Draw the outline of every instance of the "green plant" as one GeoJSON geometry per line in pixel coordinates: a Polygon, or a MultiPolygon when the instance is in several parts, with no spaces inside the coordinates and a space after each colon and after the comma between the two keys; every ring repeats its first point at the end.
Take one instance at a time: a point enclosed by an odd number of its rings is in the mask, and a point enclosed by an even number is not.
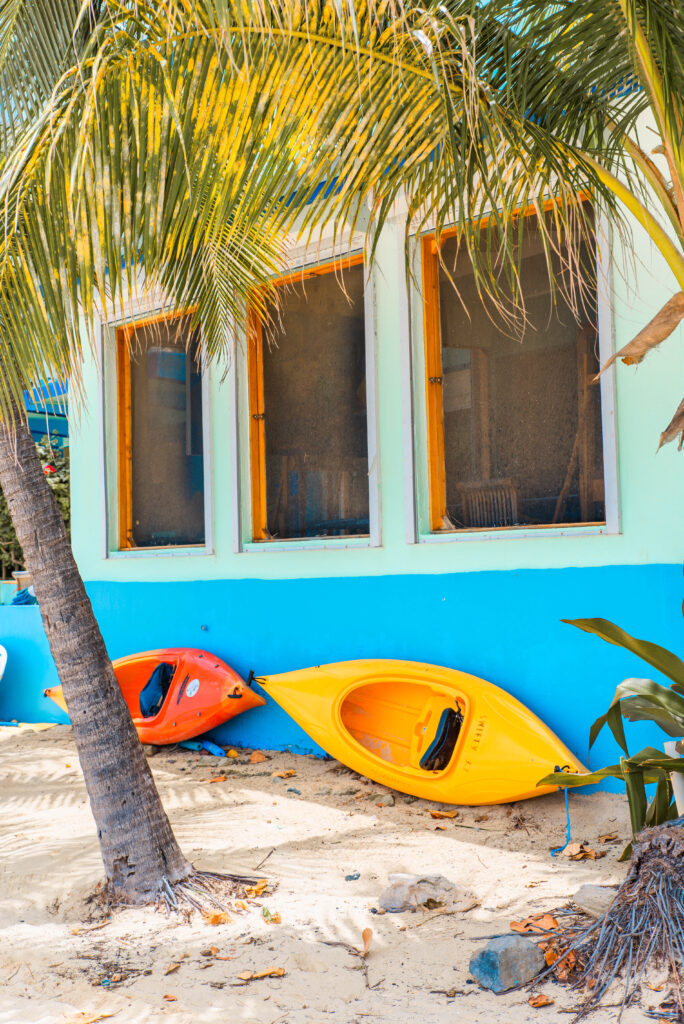
{"type": "MultiPolygon", "coordinates": [[[[70,523],[70,474],[68,448],[62,448],[45,435],[36,446],[46,477],[68,531],[70,523]]],[[[21,570],[25,568],[22,550],[16,535],[2,490],[0,488],[0,579],[10,579],[12,572],[21,570]]]]}
{"type": "MultiPolygon", "coordinates": [[[[670,758],[654,747],[646,747],[634,755],[629,753],[622,719],[655,722],[669,737],[684,737],[684,662],[672,652],[651,642],[635,638],[608,620],[597,618],[564,621],[633,653],[673,681],[668,687],[648,679],[628,678],[618,685],[609,709],[592,724],[589,742],[590,749],[606,724],[625,755],[618,763],[598,770],[581,773],[554,773],[541,780],[539,785],[556,784],[567,787],[595,784],[610,776],[624,781],[629,804],[633,837],[643,828],[659,825],[678,816],[670,776],[671,772],[684,773],[684,758],[670,758]],[[655,793],[649,802],[646,790],[647,784],[655,784],[655,793]]],[[[630,842],[621,856],[622,861],[631,857],[632,847],[630,842]]]]}

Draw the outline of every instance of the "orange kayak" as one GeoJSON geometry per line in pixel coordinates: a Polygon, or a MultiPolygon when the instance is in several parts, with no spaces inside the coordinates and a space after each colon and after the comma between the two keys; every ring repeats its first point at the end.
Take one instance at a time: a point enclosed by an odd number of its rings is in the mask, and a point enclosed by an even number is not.
{"type": "MultiPolygon", "coordinates": [[[[171,744],[197,736],[252,708],[265,705],[265,699],[250,689],[237,673],[220,659],[205,651],[185,648],[169,648],[135,654],[112,661],[113,668],[141,742],[158,745],[171,744]]],[[[68,713],[61,685],[43,692],[68,713]]]]}

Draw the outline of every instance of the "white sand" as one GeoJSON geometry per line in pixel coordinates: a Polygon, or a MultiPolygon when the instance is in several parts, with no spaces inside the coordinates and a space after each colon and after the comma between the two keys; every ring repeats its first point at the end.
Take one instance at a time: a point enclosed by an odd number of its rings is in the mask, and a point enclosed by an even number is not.
{"type": "MultiPolygon", "coordinates": [[[[495,996],[468,982],[468,961],[487,935],[508,932],[510,921],[563,906],[583,882],[607,884],[619,881],[626,869],[616,861],[629,833],[626,800],[609,794],[570,798],[574,837],[609,853],[597,862],[551,858],[549,848],[565,841],[565,811],[561,795],[504,806],[461,809],[457,820],[433,821],[426,801],[407,802],[397,793],[394,807],[378,807],[375,800],[387,790],[346,773],[337,763],[280,753],[261,764],[240,763],[166,749],[149,762],[182,848],[198,867],[266,876],[276,891],[259,902],[282,917],[282,924],[265,924],[260,907],[251,906],[227,924],[212,927],[196,915],[189,923],[146,909],[121,910],[100,928],[101,913],[85,900],[103,875],[98,846],[70,729],[60,726],[42,733],[0,728],[0,1023],[46,1024],[85,1021],[110,1013],[115,1021],[226,1024],[375,1024],[423,1024],[570,1020],[557,1010],[573,1005],[573,993],[551,981],[542,987],[556,1002],[545,1009],[531,1009],[527,991],[495,996]],[[371,913],[389,872],[441,873],[475,894],[479,907],[450,917],[435,911],[379,915],[371,913]],[[367,961],[368,989],[360,961],[335,941],[358,946],[367,926],[375,932],[367,961]],[[286,976],[239,985],[239,973],[283,966],[286,976]],[[620,842],[603,847],[597,838],[616,829],[620,842]],[[293,768],[297,774],[288,780],[271,778],[273,772],[293,768]],[[212,784],[202,781],[225,770],[229,780],[212,784]],[[213,945],[224,960],[200,954],[213,945]],[[167,976],[164,972],[173,960],[181,967],[167,976]],[[433,990],[457,991],[452,999],[433,990]]],[[[598,1024],[616,1020],[616,1009],[604,1009],[590,1018],[598,1024]]],[[[642,1009],[626,1012],[624,1024],[645,1020],[642,1009]]]]}

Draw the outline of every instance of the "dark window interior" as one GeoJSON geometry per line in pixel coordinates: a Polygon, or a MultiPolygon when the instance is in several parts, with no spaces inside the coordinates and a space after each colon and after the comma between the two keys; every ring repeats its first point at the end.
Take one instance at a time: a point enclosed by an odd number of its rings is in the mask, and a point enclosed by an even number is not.
{"type": "Polygon", "coordinates": [[[204,512],[204,481],[202,415],[202,382],[197,362],[199,333],[190,334],[190,317],[182,317],[141,325],[132,333],[130,371],[132,464],[131,468],[132,538],[136,547],[202,544],[205,539],[204,512]]]}
{"type": "Polygon", "coordinates": [[[270,344],[264,338],[263,373],[266,452],[267,527],[273,538],[295,538],[367,534],[369,529],[367,423],[366,406],[363,265],[355,265],[337,276],[333,271],[282,287],[277,331],[270,344]]]}
{"type": "MultiPolygon", "coordinates": [[[[454,276],[458,294],[441,267],[439,287],[443,368],[443,392],[447,517],[453,529],[592,522],[605,520],[601,419],[599,385],[591,380],[598,371],[595,292],[588,295],[583,323],[578,323],[560,293],[553,302],[536,219],[529,217],[524,235],[521,281],[528,321],[522,340],[509,336],[493,308],[487,308],[477,293],[469,256],[458,252],[455,238],[444,243],[444,263],[454,276]]],[[[582,262],[596,258],[585,249],[582,262]]]]}

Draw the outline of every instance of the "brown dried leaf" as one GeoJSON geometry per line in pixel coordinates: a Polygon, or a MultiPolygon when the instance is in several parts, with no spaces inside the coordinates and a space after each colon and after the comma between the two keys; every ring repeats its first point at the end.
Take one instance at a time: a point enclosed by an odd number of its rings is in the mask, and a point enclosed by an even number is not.
{"type": "Polygon", "coordinates": [[[203,917],[206,923],[212,926],[217,926],[223,924],[230,923],[232,920],[231,916],[226,912],[214,911],[203,911],[203,917]]]}
{"type": "Polygon", "coordinates": [[[559,981],[566,981],[576,965],[576,956],[574,951],[570,951],[558,960],[555,965],[555,973],[559,981]]]}
{"type": "Polygon", "coordinates": [[[163,999],[170,1002],[173,1001],[177,1001],[177,997],[175,995],[169,994],[165,994],[164,996],[163,994],[163,999]]]}
{"type": "Polygon", "coordinates": [[[250,763],[254,764],[259,763],[265,762],[267,759],[266,755],[260,751],[253,751],[249,759],[250,763]]]}
{"type": "Polygon", "coordinates": [[[178,970],[181,965],[177,962],[171,962],[168,966],[164,972],[164,975],[168,975],[178,970]]]}
{"type": "Polygon", "coordinates": [[[628,365],[640,363],[650,350],[658,345],[672,333],[684,317],[684,291],[675,294],[634,338],[610,358],[603,366],[602,373],[618,359],[622,359],[628,365]]]}
{"type": "Polygon", "coordinates": [[[617,841],[617,831],[613,831],[599,836],[598,838],[598,842],[603,843],[611,843],[617,841]]]}
{"type": "Polygon", "coordinates": [[[476,816],[475,817],[475,822],[477,823],[481,822],[486,821],[490,818],[488,814],[481,814],[476,816]]]}
{"type": "Polygon", "coordinates": [[[361,952],[361,956],[364,957],[367,955],[370,947],[373,935],[373,931],[369,926],[362,931],[363,948],[361,952]]]}
{"type": "Polygon", "coordinates": [[[272,773],[271,778],[280,778],[285,779],[293,777],[296,775],[296,771],[293,769],[284,770],[272,773]]]}
{"type": "Polygon", "coordinates": [[[458,810],[440,811],[442,810],[430,810],[430,816],[434,819],[452,819],[458,816],[459,813],[458,810]]]}
{"type": "Polygon", "coordinates": [[[532,996],[528,1000],[528,1004],[534,1008],[538,1008],[554,1004],[554,999],[553,999],[546,995],[540,993],[532,996]]]}
{"type": "Polygon", "coordinates": [[[682,399],[672,419],[661,435],[658,447],[658,450],[665,444],[676,439],[677,435],[680,435],[678,447],[678,451],[681,451],[684,444],[684,399],[682,399]]]}
{"type": "Polygon", "coordinates": [[[554,948],[548,947],[545,952],[545,959],[547,966],[551,966],[553,964],[558,960],[559,954],[554,948]]]}
{"type": "Polygon", "coordinates": [[[215,783],[220,782],[227,781],[227,777],[224,773],[223,774],[206,779],[199,780],[202,782],[207,783],[215,783]]]}
{"type": "Polygon", "coordinates": [[[558,922],[551,914],[541,914],[523,920],[519,922],[514,921],[509,925],[512,931],[524,933],[528,932],[537,933],[541,933],[559,928],[558,927],[558,922]]]}
{"type": "Polygon", "coordinates": [[[247,887],[245,891],[247,896],[251,898],[255,898],[261,896],[269,884],[267,879],[260,879],[252,886],[247,887]]]}
{"type": "Polygon", "coordinates": [[[599,852],[583,843],[574,842],[567,845],[563,851],[562,855],[567,857],[572,860],[579,860],[588,859],[595,860],[606,856],[606,851],[599,852]]]}
{"type": "Polygon", "coordinates": [[[439,824],[434,826],[434,830],[445,831],[447,830],[447,826],[443,824],[439,824]]]}
{"type": "Polygon", "coordinates": [[[281,967],[277,967],[258,972],[245,971],[238,974],[238,979],[244,982],[249,982],[262,979],[269,977],[281,977],[285,975],[285,969],[281,967]]]}

